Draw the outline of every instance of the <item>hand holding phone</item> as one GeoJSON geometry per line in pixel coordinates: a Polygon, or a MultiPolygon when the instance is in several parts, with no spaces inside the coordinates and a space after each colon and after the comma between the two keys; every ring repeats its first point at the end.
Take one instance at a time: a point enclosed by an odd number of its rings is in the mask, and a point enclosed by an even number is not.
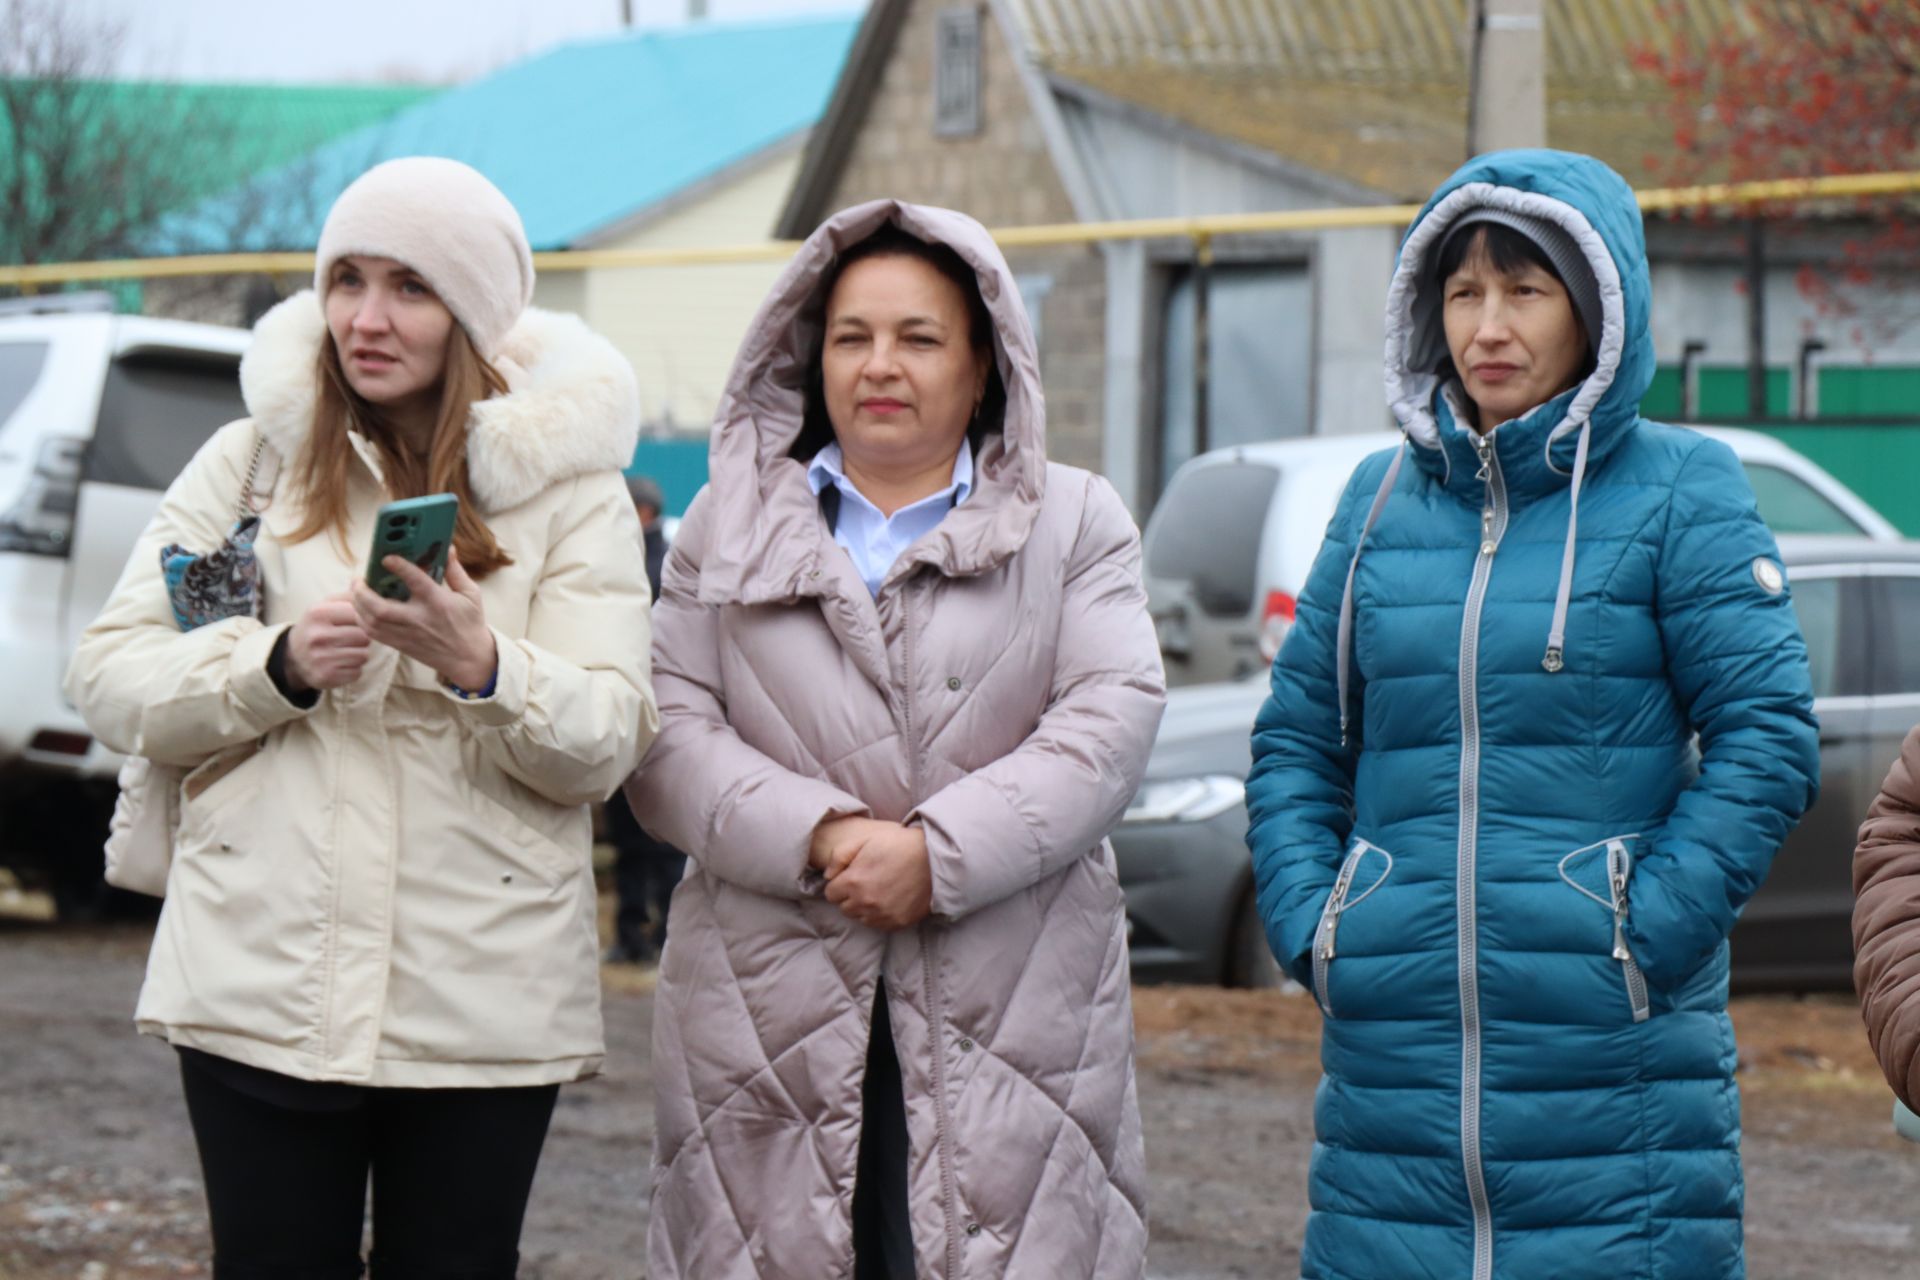
{"type": "Polygon", "coordinates": [[[491,683],[497,664],[496,640],[487,624],[481,592],[451,551],[457,501],[450,495],[437,495],[384,506],[378,519],[365,581],[353,583],[352,602],[361,626],[372,640],[389,646],[429,667],[444,681],[464,690],[479,690],[491,683]]]}
{"type": "Polygon", "coordinates": [[[366,574],[367,585],[382,598],[404,601],[410,597],[405,582],[382,563],[388,556],[399,556],[420,568],[436,582],[444,582],[447,560],[457,522],[458,498],[449,492],[388,503],[378,511],[366,574]]]}

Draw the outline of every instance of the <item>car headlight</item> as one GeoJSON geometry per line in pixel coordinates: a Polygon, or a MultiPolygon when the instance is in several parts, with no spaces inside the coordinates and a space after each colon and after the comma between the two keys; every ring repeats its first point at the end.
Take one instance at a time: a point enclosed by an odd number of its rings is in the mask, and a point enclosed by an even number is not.
{"type": "Polygon", "coordinates": [[[1122,823],[1203,822],[1245,801],[1245,785],[1242,779],[1224,775],[1208,775],[1148,782],[1142,786],[1123,816],[1122,823]]]}

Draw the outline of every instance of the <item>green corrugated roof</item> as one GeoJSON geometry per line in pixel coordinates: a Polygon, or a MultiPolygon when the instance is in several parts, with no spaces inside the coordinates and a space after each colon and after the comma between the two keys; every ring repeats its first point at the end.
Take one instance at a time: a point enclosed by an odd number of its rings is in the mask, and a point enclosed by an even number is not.
{"type": "Polygon", "coordinates": [[[30,257],[128,252],[130,227],[198,202],[286,164],[343,134],[376,132],[380,122],[438,92],[433,88],[381,86],[301,86],[145,82],[0,80],[0,108],[17,118],[0,126],[0,186],[27,216],[0,228],[0,261],[22,261],[30,257]],[[48,175],[48,156],[57,157],[60,173],[48,175]],[[23,135],[33,140],[21,148],[12,142],[23,135]],[[92,193],[91,200],[76,198],[75,191],[92,193]],[[64,231],[48,240],[48,227],[64,231]]]}
{"type": "Polygon", "coordinates": [[[573,41],[455,88],[379,126],[339,137],[278,171],[263,165],[258,178],[160,225],[154,243],[169,252],[312,247],[336,195],[372,164],[398,155],[434,155],[460,160],[483,172],[514,203],[535,250],[566,248],[815,125],[826,104],[858,24],[850,15],[700,24],[573,41]],[[290,211],[291,216],[250,223],[233,212],[263,205],[290,211]]]}
{"type": "Polygon", "coordinates": [[[124,82],[106,86],[109,102],[132,117],[159,115],[203,120],[236,144],[217,164],[203,161],[191,194],[197,198],[217,193],[302,156],[336,137],[385,121],[402,110],[442,91],[434,86],[227,84],[124,82]]]}

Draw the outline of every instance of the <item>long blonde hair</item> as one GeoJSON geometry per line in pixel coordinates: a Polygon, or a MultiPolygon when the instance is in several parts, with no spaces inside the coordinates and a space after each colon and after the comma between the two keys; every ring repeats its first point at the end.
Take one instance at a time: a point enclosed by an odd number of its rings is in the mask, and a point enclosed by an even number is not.
{"type": "Polygon", "coordinates": [[[438,412],[427,455],[423,458],[406,449],[378,409],[351,388],[330,335],[322,339],[316,365],[318,393],[308,441],[293,465],[293,483],[305,517],[288,538],[296,543],[327,532],[344,542],[348,521],[348,481],[352,452],[348,431],[357,428],[378,450],[389,490],[397,500],[446,491],[460,499],[453,547],[463,566],[475,580],[513,563],[477,512],[471,491],[467,461],[468,425],[474,403],[507,392],[506,379],[476,349],[463,327],[455,324],[449,339],[438,412]]]}

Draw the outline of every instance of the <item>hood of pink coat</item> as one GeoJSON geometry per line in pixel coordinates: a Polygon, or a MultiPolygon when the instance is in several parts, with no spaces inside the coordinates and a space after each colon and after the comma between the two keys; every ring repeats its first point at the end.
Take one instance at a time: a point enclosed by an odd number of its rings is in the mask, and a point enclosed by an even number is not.
{"type": "Polygon", "coordinates": [[[948,576],[969,576],[997,567],[1024,545],[1037,516],[1045,485],[1044,401],[1032,328],[1009,267],[986,229],[964,213],[882,199],[840,211],[810,236],[763,302],[740,349],[717,411],[710,451],[710,536],[701,571],[700,596],[705,603],[767,603],[823,594],[836,575],[819,572],[821,561],[834,547],[802,464],[788,455],[802,428],[805,375],[820,335],[823,279],[841,253],[891,222],[928,242],[948,245],[972,267],[993,322],[996,363],[1007,392],[1003,432],[988,437],[976,456],[975,489],[906,558],[913,563],[929,563],[948,576]]]}

